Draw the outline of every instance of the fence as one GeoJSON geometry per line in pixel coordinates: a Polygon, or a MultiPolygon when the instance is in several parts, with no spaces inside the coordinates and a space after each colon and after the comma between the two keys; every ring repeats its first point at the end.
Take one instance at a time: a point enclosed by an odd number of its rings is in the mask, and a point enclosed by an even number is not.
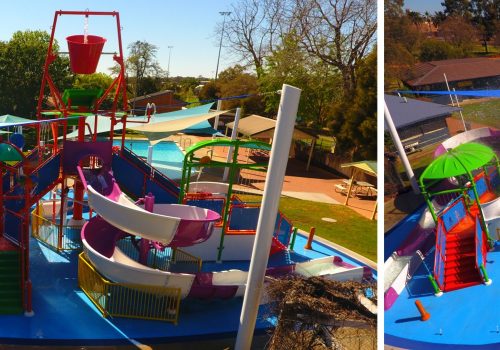
{"type": "Polygon", "coordinates": [[[58,250],[73,250],[81,248],[81,240],[80,235],[81,227],[73,227],[65,225],[59,225],[39,215],[40,206],[31,213],[31,228],[33,237],[58,250]]]}
{"type": "MultiPolygon", "coordinates": [[[[180,273],[195,273],[201,271],[202,259],[192,255],[178,248],[163,247],[165,248],[157,247],[159,248],[154,248],[149,251],[147,262],[147,266],[153,268],[165,271],[180,273]]],[[[117,246],[128,256],[135,261],[139,261],[139,253],[131,238],[125,238],[117,241],[117,246]]]]}
{"type": "Polygon", "coordinates": [[[100,275],[85,257],[83,252],[79,255],[78,272],[78,280],[79,286],[90,299],[103,315],[105,317],[110,316],[167,321],[177,324],[181,297],[181,292],[180,288],[173,288],[116,283],[110,282],[100,275]]]}

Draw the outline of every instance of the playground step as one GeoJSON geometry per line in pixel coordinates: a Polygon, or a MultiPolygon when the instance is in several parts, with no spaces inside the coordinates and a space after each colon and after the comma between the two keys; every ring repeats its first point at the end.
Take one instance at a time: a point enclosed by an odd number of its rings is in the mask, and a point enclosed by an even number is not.
{"type": "Polygon", "coordinates": [[[20,302],[17,303],[4,306],[0,306],[0,315],[18,314],[23,312],[22,303],[20,302]]]}
{"type": "Polygon", "coordinates": [[[481,284],[481,283],[480,279],[479,281],[474,280],[474,281],[463,282],[457,283],[451,283],[445,282],[445,291],[447,292],[456,290],[470,287],[481,284]]]}
{"type": "Polygon", "coordinates": [[[479,271],[476,269],[472,269],[468,270],[461,270],[457,273],[449,273],[445,275],[445,282],[459,282],[457,281],[465,282],[477,280],[480,281],[481,277],[479,271]]]}
{"type": "Polygon", "coordinates": [[[448,254],[446,256],[446,265],[455,263],[456,262],[465,259],[471,260],[470,264],[474,264],[475,253],[473,252],[468,252],[464,253],[448,254]]]}
{"type": "Polygon", "coordinates": [[[458,245],[446,247],[446,256],[452,256],[456,254],[464,254],[466,255],[470,253],[474,255],[475,253],[475,245],[469,244],[464,244],[462,245],[458,245]]]}
{"type": "Polygon", "coordinates": [[[19,262],[19,253],[16,251],[0,251],[0,314],[10,314],[22,312],[22,302],[21,279],[21,274],[19,262]]]}
{"type": "Polygon", "coordinates": [[[474,242],[474,236],[473,232],[469,233],[468,231],[467,233],[457,234],[448,234],[446,238],[446,242],[448,244],[446,245],[451,244],[458,242],[474,242]]]}
{"type": "Polygon", "coordinates": [[[477,274],[478,272],[477,268],[475,266],[459,264],[460,265],[450,266],[446,266],[445,271],[445,278],[449,276],[458,275],[462,275],[477,274]]]}

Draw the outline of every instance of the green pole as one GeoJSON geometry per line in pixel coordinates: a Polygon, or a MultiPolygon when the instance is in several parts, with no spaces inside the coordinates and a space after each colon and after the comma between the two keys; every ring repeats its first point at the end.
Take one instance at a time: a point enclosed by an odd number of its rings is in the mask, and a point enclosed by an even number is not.
{"type": "Polygon", "coordinates": [[[290,250],[294,251],[293,250],[295,242],[298,229],[297,227],[294,227],[292,235],[292,239],[290,244],[289,246],[290,250]]]}
{"type": "Polygon", "coordinates": [[[491,281],[488,277],[488,275],[486,270],[483,264],[481,264],[480,267],[480,269],[483,275],[485,284],[489,285],[490,283],[491,285],[491,281]]]}
{"type": "Polygon", "coordinates": [[[226,165],[230,166],[229,167],[229,174],[228,179],[229,183],[226,203],[225,206],[224,217],[221,235],[220,242],[218,249],[217,261],[221,261],[222,252],[224,248],[225,231],[226,231],[228,223],[228,218],[229,210],[231,202],[232,190],[234,179],[235,168],[237,167],[237,159],[239,147],[239,142],[235,141],[233,153],[233,158],[231,163],[226,165]]]}
{"type": "Polygon", "coordinates": [[[437,224],[438,220],[438,219],[428,193],[426,192],[425,187],[421,186],[421,192],[424,197],[425,201],[427,204],[432,217],[435,223],[437,224]]]}
{"type": "Polygon", "coordinates": [[[480,202],[479,197],[474,180],[472,174],[469,174],[469,175],[471,179],[471,185],[476,201],[480,215],[481,219],[481,223],[483,228],[484,229],[490,243],[493,241],[489,233],[489,230],[484,220],[484,217],[480,202]]]}
{"type": "Polygon", "coordinates": [[[433,274],[429,274],[428,277],[429,280],[432,285],[432,286],[434,290],[434,294],[437,296],[438,296],[442,295],[442,291],[439,288],[437,283],[435,279],[432,275],[433,274]]]}
{"type": "Polygon", "coordinates": [[[183,165],[182,176],[180,186],[179,198],[178,200],[179,204],[182,204],[182,200],[184,196],[186,183],[187,179],[187,174],[186,170],[187,168],[188,158],[190,157],[191,153],[187,153],[184,158],[183,165]]]}

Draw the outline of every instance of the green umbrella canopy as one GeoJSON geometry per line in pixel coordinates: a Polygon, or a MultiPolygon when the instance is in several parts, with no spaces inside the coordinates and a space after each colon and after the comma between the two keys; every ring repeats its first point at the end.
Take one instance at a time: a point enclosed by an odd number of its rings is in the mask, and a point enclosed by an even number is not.
{"type": "Polygon", "coordinates": [[[420,177],[421,184],[425,180],[448,178],[471,173],[474,170],[480,168],[490,162],[495,156],[494,150],[482,144],[470,142],[471,143],[462,144],[453,149],[450,149],[445,153],[435,159],[424,171],[420,177]]]}
{"type": "Polygon", "coordinates": [[[0,161],[4,162],[13,161],[21,161],[23,158],[22,154],[14,147],[12,145],[5,143],[0,143],[0,161]]]}

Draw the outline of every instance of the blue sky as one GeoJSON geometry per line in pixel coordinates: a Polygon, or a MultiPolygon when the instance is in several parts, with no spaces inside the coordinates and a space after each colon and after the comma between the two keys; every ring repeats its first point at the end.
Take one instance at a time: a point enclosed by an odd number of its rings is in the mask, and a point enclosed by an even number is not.
{"type": "MultiPolygon", "coordinates": [[[[199,76],[214,77],[216,68],[219,38],[215,36],[214,29],[218,21],[223,21],[219,11],[229,11],[232,0],[144,0],[140,1],[118,0],[82,0],[78,1],[56,0],[16,0],[2,2],[0,34],[0,40],[5,41],[9,40],[14,32],[20,30],[43,30],[50,31],[56,10],[68,10],[115,11],[119,12],[122,29],[122,39],[126,58],[128,44],[138,40],[144,40],[158,46],[157,58],[163,68],[167,70],[169,51],[168,46],[172,46],[170,65],[170,76],[199,76]]],[[[104,36],[107,40],[103,51],[118,51],[116,28],[116,20],[112,17],[94,17],[89,18],[89,34],[104,36]]],[[[84,33],[84,16],[63,16],[58,19],[56,30],[56,37],[63,51],[67,51],[66,36],[84,33]]],[[[223,48],[218,72],[236,63],[235,58],[228,55],[223,48]]],[[[108,73],[107,67],[113,64],[111,56],[102,56],[97,70],[108,73]]]]}
{"type": "Polygon", "coordinates": [[[404,5],[404,7],[418,12],[424,13],[427,11],[432,14],[437,11],[443,10],[441,4],[442,0],[405,0],[404,5]]]}

